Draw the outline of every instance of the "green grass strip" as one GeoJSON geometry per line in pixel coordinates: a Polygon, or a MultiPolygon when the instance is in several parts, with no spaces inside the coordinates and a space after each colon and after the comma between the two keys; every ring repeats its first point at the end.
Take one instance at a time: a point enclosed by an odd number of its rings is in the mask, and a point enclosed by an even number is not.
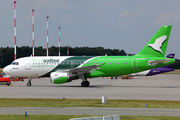
{"type": "MultiPolygon", "coordinates": [[[[96,117],[97,116],[83,115],[45,115],[47,114],[43,115],[28,115],[27,117],[24,115],[13,115],[9,114],[11,115],[0,115],[0,119],[7,120],[33,120],[31,119],[36,120],[68,120],[74,118],[92,117],[96,117]]],[[[121,118],[121,120],[179,120],[180,118],[180,117],[164,116],[128,116],[122,115],[121,118]]]]}
{"type": "Polygon", "coordinates": [[[117,107],[124,108],[145,108],[146,106],[146,104],[148,104],[148,108],[165,108],[176,109],[180,109],[180,101],[173,101],[155,100],[111,100],[109,99],[107,104],[103,104],[101,103],[101,99],[64,99],[66,100],[60,99],[49,99],[23,98],[0,98],[0,107],[112,107],[119,108],[117,107]]]}

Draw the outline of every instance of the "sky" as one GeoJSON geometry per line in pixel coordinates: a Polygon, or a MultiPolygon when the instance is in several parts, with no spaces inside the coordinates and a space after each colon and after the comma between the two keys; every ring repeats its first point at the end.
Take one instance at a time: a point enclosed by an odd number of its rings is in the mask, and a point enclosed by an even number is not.
{"type": "MultiPolygon", "coordinates": [[[[123,50],[127,53],[135,54],[139,52],[146,44],[162,25],[172,25],[172,28],[168,46],[167,48],[166,55],[170,53],[176,53],[175,58],[180,59],[179,49],[180,42],[179,38],[180,30],[180,0],[112,0],[17,0],[16,7],[16,14],[17,20],[16,24],[17,38],[17,46],[32,46],[32,6],[35,10],[34,16],[35,22],[35,37],[35,47],[44,46],[42,47],[46,48],[47,39],[47,35],[46,31],[47,27],[47,21],[46,16],[49,15],[48,23],[49,33],[48,39],[49,41],[49,47],[54,46],[58,47],[59,41],[59,24],[61,27],[61,46],[65,46],[68,45],[72,47],[102,47],[106,48],[123,50]]],[[[1,0],[0,9],[0,47],[14,47],[14,5],[13,0],[1,0]]],[[[58,50],[57,53],[58,56],[58,50]]]]}

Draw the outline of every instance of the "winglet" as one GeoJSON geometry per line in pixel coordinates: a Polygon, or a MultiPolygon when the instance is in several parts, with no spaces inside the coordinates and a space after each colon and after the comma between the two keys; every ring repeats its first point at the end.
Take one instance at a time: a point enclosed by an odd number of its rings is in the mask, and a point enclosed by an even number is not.
{"type": "Polygon", "coordinates": [[[149,56],[160,57],[164,57],[165,55],[167,46],[169,39],[172,26],[173,25],[164,25],[166,26],[162,26],[155,34],[150,40],[138,54],[135,55],[138,56],[149,56]]]}

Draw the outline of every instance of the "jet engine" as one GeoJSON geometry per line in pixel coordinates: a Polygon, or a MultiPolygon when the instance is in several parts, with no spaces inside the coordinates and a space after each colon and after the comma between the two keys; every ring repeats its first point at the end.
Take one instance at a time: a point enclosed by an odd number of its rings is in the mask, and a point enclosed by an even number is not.
{"type": "Polygon", "coordinates": [[[71,82],[73,80],[78,79],[78,76],[72,76],[68,73],[56,72],[52,72],[50,75],[50,77],[51,83],[58,84],[69,82],[71,82]]]}

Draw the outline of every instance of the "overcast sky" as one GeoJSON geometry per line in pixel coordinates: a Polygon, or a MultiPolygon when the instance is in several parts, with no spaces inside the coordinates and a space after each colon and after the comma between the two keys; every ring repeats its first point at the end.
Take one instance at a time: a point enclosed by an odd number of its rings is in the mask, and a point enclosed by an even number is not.
{"type": "MultiPolygon", "coordinates": [[[[130,53],[135,54],[139,52],[162,25],[173,25],[172,29],[169,43],[167,48],[166,55],[169,53],[174,53],[177,55],[175,57],[180,59],[180,46],[179,48],[180,42],[179,38],[180,32],[180,0],[112,0],[17,0],[16,8],[17,20],[17,46],[32,46],[32,6],[35,10],[35,47],[42,46],[46,49],[46,19],[47,13],[49,16],[49,47],[54,46],[58,47],[58,42],[59,32],[58,27],[61,26],[61,46],[69,45],[72,47],[82,47],[86,46],[91,47],[101,47],[113,49],[123,49],[126,53],[130,53]]],[[[13,0],[1,0],[0,9],[0,47],[14,47],[14,5],[13,0]]],[[[58,56],[58,50],[57,53],[58,56]]]]}

